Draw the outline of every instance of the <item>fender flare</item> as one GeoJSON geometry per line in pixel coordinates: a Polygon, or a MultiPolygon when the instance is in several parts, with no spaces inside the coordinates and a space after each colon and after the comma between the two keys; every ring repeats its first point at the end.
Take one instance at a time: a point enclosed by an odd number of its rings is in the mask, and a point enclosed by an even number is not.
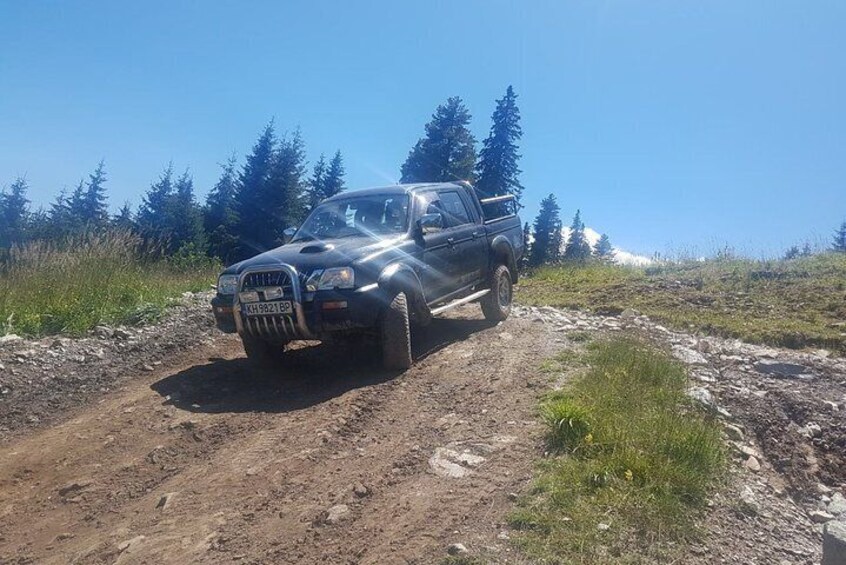
{"type": "Polygon", "coordinates": [[[514,249],[512,244],[508,238],[504,235],[500,234],[493,239],[490,245],[492,264],[501,263],[507,266],[511,274],[512,283],[518,283],[518,273],[514,249]]]}
{"type": "Polygon", "coordinates": [[[421,282],[416,272],[405,263],[398,262],[387,265],[381,272],[377,280],[378,287],[385,296],[392,296],[397,293],[404,292],[408,298],[410,304],[418,316],[429,317],[430,313],[424,295],[421,282]]]}

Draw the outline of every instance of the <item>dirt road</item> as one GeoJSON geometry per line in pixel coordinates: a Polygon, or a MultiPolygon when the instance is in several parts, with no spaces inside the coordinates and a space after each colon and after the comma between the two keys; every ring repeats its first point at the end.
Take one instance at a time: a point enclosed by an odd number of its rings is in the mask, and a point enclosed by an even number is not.
{"type": "Polygon", "coordinates": [[[402,375],[384,374],[363,354],[351,356],[319,345],[289,352],[285,376],[257,372],[248,365],[236,338],[218,335],[125,379],[118,389],[56,415],[53,427],[20,433],[0,445],[0,563],[163,563],[217,562],[428,563],[442,560],[450,543],[462,543],[476,554],[509,562],[512,549],[501,532],[505,514],[513,507],[508,494],[525,488],[539,447],[534,411],[538,395],[550,385],[537,366],[553,351],[555,336],[524,319],[512,319],[494,327],[482,321],[477,306],[469,306],[448,319],[435,321],[415,342],[416,364],[402,375]]]}

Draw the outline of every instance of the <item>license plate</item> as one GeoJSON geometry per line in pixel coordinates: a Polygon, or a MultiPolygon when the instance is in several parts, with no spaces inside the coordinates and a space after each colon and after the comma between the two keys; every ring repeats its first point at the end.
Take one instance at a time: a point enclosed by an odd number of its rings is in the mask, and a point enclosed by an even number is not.
{"type": "Polygon", "coordinates": [[[246,315],[250,316],[271,315],[276,315],[280,314],[289,315],[293,313],[292,301],[277,301],[275,302],[267,302],[247,303],[242,305],[242,308],[246,315]]]}

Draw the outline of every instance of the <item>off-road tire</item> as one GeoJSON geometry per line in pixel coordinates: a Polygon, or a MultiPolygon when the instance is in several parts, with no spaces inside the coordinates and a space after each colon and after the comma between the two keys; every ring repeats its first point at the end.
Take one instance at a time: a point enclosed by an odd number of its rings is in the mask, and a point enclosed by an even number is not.
{"type": "Polygon", "coordinates": [[[513,295],[512,280],[510,272],[507,266],[503,265],[498,265],[492,272],[489,277],[489,284],[490,292],[480,299],[481,308],[486,319],[490,321],[501,321],[506,319],[510,314],[513,295]]]}
{"type": "Polygon", "coordinates": [[[406,370],[412,365],[411,344],[411,337],[407,299],[405,293],[399,293],[393,297],[390,303],[383,311],[380,322],[380,339],[382,354],[382,363],[384,368],[388,370],[406,370]]]}
{"type": "Polygon", "coordinates": [[[243,348],[249,361],[254,365],[258,367],[272,367],[280,362],[284,349],[284,345],[279,344],[256,338],[243,336],[242,339],[243,348]]]}

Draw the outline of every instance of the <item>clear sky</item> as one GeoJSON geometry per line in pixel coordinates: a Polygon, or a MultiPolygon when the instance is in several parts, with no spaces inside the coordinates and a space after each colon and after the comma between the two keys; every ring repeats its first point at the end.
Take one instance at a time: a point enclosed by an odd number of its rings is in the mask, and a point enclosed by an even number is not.
{"type": "Polygon", "coordinates": [[[778,252],[792,243],[827,238],[846,216],[846,1],[788,1],[541,1],[201,2],[52,2],[0,0],[0,187],[25,174],[35,205],[48,204],[62,187],[71,187],[105,158],[113,209],[128,199],[134,206],[167,162],[192,171],[201,198],[215,182],[221,162],[234,152],[242,158],[272,116],[280,130],[302,127],[312,164],[321,152],[343,151],[351,188],[396,181],[401,164],[435,108],[450,95],[461,95],[474,115],[473,130],[480,141],[487,134],[494,103],[512,83],[523,115],[522,179],[526,189],[525,220],[534,218],[540,198],[551,192],[558,196],[567,223],[578,206],[589,226],[608,233],[615,244],[634,252],[711,251],[726,243],[752,255],[778,252]]]}

